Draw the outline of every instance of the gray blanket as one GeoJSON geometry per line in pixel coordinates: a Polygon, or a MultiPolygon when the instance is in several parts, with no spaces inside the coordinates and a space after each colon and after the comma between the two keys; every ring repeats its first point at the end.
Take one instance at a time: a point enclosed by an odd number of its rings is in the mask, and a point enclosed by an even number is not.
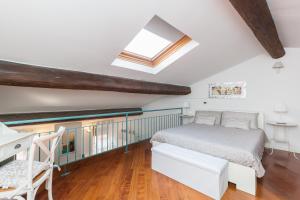
{"type": "Polygon", "coordinates": [[[195,124],[191,124],[159,131],[153,135],[151,142],[156,141],[156,142],[173,144],[181,147],[212,155],[213,156],[219,157],[241,165],[253,168],[256,172],[256,177],[261,177],[264,175],[265,171],[262,165],[261,161],[264,149],[265,139],[265,133],[262,129],[245,130],[233,128],[227,128],[219,126],[212,126],[195,124]]]}

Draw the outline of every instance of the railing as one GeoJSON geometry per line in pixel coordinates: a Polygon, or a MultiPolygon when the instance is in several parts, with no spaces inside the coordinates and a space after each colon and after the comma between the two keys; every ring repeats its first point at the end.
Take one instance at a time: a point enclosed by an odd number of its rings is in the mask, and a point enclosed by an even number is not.
{"type": "MultiPolygon", "coordinates": [[[[103,117],[108,117],[109,119],[102,119],[93,123],[92,125],[82,126],[66,127],[66,131],[63,136],[56,150],[56,154],[55,163],[61,166],[109,151],[119,148],[124,148],[127,153],[129,145],[151,138],[154,133],[161,130],[178,126],[182,124],[182,108],[171,108],[169,109],[148,110],[125,112],[99,114],[56,118],[38,119],[9,122],[4,123],[7,125],[11,125],[26,124],[40,122],[52,122],[66,120],[82,120],[90,118],[103,117]],[[130,116],[136,114],[141,114],[142,111],[142,115],[130,116]]],[[[36,160],[42,160],[45,156],[39,149],[36,154],[36,160]]],[[[37,133],[39,136],[53,133],[55,130],[45,132],[37,133]]]]}

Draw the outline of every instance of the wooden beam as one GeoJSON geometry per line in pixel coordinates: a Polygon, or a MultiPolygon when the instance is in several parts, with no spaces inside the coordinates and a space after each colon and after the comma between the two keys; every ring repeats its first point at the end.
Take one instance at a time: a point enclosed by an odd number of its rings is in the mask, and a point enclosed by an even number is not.
{"type": "MultiPolygon", "coordinates": [[[[0,122],[22,121],[25,120],[42,119],[53,118],[68,117],[75,116],[92,115],[109,113],[130,112],[134,111],[135,112],[139,112],[137,113],[129,114],[129,116],[141,115],[143,113],[141,108],[121,108],[119,109],[112,109],[96,110],[92,110],[70,111],[49,112],[29,113],[24,113],[4,114],[0,114],[0,122]]],[[[25,125],[27,125],[51,123],[63,122],[72,121],[82,121],[77,119],[76,120],[72,119],[64,120],[66,119],[62,120],[57,120],[49,122],[30,123],[25,125]]],[[[83,119],[82,120],[92,119],[113,118],[104,116],[102,117],[91,117],[83,119]]],[[[119,117],[124,116],[124,115],[119,114],[112,117],[119,117]]],[[[21,126],[26,124],[19,124],[16,126],[21,126]]]]}
{"type": "Polygon", "coordinates": [[[122,92],[133,93],[151,94],[170,95],[185,95],[191,93],[190,87],[150,82],[103,75],[67,70],[34,66],[4,61],[0,61],[0,85],[18,86],[27,87],[54,88],[63,89],[86,90],[98,90],[122,92]]]}
{"type": "Polygon", "coordinates": [[[274,58],[279,58],[285,55],[285,51],[281,42],[278,35],[277,30],[270,11],[266,0],[229,0],[233,6],[250,28],[256,37],[269,54],[274,58]]]}

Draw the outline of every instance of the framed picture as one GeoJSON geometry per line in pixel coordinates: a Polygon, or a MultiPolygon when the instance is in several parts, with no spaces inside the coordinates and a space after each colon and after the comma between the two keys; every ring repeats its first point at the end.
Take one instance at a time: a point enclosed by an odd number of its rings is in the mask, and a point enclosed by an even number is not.
{"type": "Polygon", "coordinates": [[[246,96],[246,82],[240,81],[242,82],[233,82],[215,83],[209,84],[209,98],[224,98],[228,99],[237,98],[245,98],[246,96]]]}
{"type": "Polygon", "coordinates": [[[60,146],[61,152],[61,154],[66,154],[71,153],[76,151],[77,152],[78,150],[75,143],[80,144],[80,142],[82,134],[82,123],[80,122],[68,122],[66,123],[55,124],[55,130],[59,130],[57,129],[61,126],[64,126],[66,129],[65,133],[63,135],[60,144],[61,142],[61,148],[60,146]]]}
{"type": "Polygon", "coordinates": [[[62,140],[62,151],[61,153],[63,154],[70,153],[75,151],[75,132],[76,131],[72,130],[68,132],[66,136],[66,134],[63,135],[62,140]]]}

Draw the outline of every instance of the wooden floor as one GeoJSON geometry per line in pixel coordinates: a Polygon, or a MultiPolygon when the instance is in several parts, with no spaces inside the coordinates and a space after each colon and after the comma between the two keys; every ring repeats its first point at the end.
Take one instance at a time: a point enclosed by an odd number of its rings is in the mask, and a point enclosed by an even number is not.
{"type": "MultiPolygon", "coordinates": [[[[129,153],[124,153],[120,150],[112,152],[83,161],[70,166],[71,174],[64,177],[56,176],[53,184],[54,188],[53,194],[55,200],[92,200],[96,199],[101,200],[123,200],[127,199],[131,200],[140,199],[157,200],[155,199],[168,200],[202,200],[211,199],[204,195],[185,186],[169,178],[151,170],[151,146],[148,141],[131,147],[129,153]]],[[[300,161],[296,160],[286,152],[278,151],[273,156],[264,155],[263,163],[266,169],[266,174],[263,179],[258,181],[257,197],[254,197],[243,192],[236,190],[234,185],[231,183],[222,200],[252,200],[256,199],[275,200],[300,200],[300,161]]],[[[42,190],[36,198],[42,200],[47,199],[47,192],[42,190]]]]}

